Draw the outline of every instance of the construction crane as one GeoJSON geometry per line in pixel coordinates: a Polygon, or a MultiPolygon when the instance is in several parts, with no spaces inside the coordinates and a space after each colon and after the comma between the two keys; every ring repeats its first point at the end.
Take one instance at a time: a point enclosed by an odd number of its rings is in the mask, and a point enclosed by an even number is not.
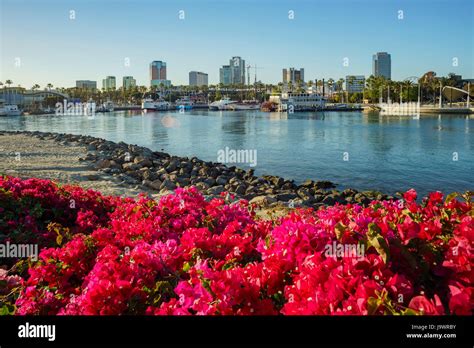
{"type": "Polygon", "coordinates": [[[247,67],[246,65],[247,71],[247,85],[250,85],[250,69],[253,68],[255,72],[255,79],[254,83],[256,84],[257,80],[257,69],[264,69],[261,67],[259,67],[256,65],[253,66],[249,65],[247,67]]]}

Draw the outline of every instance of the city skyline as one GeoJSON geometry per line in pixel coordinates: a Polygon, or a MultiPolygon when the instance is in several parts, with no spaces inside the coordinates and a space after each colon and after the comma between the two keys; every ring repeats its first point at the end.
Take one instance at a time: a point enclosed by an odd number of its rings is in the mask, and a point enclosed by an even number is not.
{"type": "MultiPolygon", "coordinates": [[[[189,71],[205,71],[209,77],[209,84],[219,84],[219,68],[233,56],[243,57],[249,65],[263,67],[258,72],[258,79],[266,83],[280,83],[282,68],[295,66],[304,67],[306,80],[340,78],[349,75],[371,76],[372,71],[372,56],[377,52],[389,52],[392,58],[392,79],[399,80],[412,76],[419,76],[428,71],[434,71],[439,75],[446,75],[451,72],[468,78],[473,77],[472,20],[468,13],[474,4],[464,0],[427,2],[400,1],[395,4],[382,6],[374,1],[320,3],[284,1],[263,1],[255,5],[247,1],[229,2],[203,1],[199,5],[188,1],[160,2],[136,1],[134,6],[122,1],[112,1],[107,4],[87,1],[64,4],[55,0],[38,3],[29,1],[17,2],[1,0],[2,20],[0,37],[2,43],[0,81],[13,80],[14,87],[19,84],[28,88],[35,83],[66,87],[74,86],[76,80],[102,81],[105,76],[134,76],[138,85],[149,86],[149,63],[158,59],[167,63],[167,78],[175,85],[187,85],[189,71]],[[155,22],[161,25],[147,23],[148,13],[158,11],[155,22]],[[300,35],[301,30],[310,30],[310,35],[300,35]],[[120,24],[126,16],[130,25],[120,24]],[[467,7],[465,12],[457,11],[462,6],[467,7]],[[432,23],[443,22],[442,28],[432,23]],[[237,17],[239,21],[229,22],[237,17]]],[[[251,68],[252,82],[254,72],[251,68]]]]}

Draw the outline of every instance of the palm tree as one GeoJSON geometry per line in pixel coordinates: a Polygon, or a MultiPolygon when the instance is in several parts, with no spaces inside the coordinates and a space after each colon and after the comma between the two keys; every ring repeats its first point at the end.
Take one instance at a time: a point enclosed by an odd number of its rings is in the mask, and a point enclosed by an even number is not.
{"type": "MultiPolygon", "coordinates": [[[[340,78],[337,82],[337,84],[338,90],[341,95],[343,88],[344,79],[340,78]]],[[[342,93],[342,97],[343,98],[343,95],[342,93]]],[[[344,100],[342,99],[342,101],[344,100]]]]}
{"type": "Polygon", "coordinates": [[[349,90],[348,85],[352,87],[354,84],[355,80],[355,76],[351,75],[346,81],[347,100],[349,100],[349,90]]]}
{"type": "Polygon", "coordinates": [[[53,86],[51,83],[48,83],[46,87],[51,91],[51,90],[53,86]]]}
{"type": "Polygon", "coordinates": [[[35,106],[35,98],[36,100],[34,92],[41,87],[37,84],[34,84],[32,88],[31,88],[33,92],[33,106],[35,106]]]}

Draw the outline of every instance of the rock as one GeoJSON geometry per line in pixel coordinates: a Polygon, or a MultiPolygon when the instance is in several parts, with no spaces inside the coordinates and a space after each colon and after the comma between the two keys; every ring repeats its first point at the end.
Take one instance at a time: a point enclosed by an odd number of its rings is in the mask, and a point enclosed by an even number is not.
{"type": "Polygon", "coordinates": [[[336,201],[335,200],[333,196],[331,195],[329,195],[325,197],[322,201],[325,205],[334,205],[336,201]]]}
{"type": "Polygon", "coordinates": [[[96,174],[89,174],[91,175],[87,175],[86,178],[91,181],[96,181],[100,179],[100,176],[96,174]]]}
{"type": "Polygon", "coordinates": [[[310,189],[306,187],[303,187],[297,190],[297,195],[304,200],[306,200],[313,199],[313,198],[310,192],[310,189]]]}
{"type": "Polygon", "coordinates": [[[218,176],[215,181],[217,185],[226,185],[228,183],[228,179],[226,177],[222,176],[218,176]]]}
{"type": "Polygon", "coordinates": [[[293,193],[279,193],[275,195],[275,198],[279,201],[288,201],[294,199],[298,197],[297,194],[293,193]]]}
{"type": "Polygon", "coordinates": [[[240,195],[242,195],[246,193],[246,186],[242,184],[240,186],[239,184],[235,190],[235,194],[236,193],[240,195]]]}
{"type": "Polygon", "coordinates": [[[315,183],[314,182],[313,180],[308,179],[304,181],[300,186],[300,187],[311,188],[313,187],[315,183]]]}
{"type": "Polygon", "coordinates": [[[162,176],[160,175],[166,174],[168,173],[165,168],[160,168],[160,169],[156,171],[157,176],[162,176]]]}
{"type": "MultiPolygon", "coordinates": [[[[210,187],[216,184],[216,180],[214,178],[210,177],[211,178],[206,178],[202,181],[205,183],[210,187]]],[[[222,186],[221,184],[220,186],[222,186]]]]}
{"type": "Polygon", "coordinates": [[[288,181],[284,183],[281,187],[282,190],[293,190],[295,187],[294,183],[289,181],[288,181]]]}
{"type": "Polygon", "coordinates": [[[171,191],[175,189],[176,189],[176,187],[175,183],[168,179],[167,179],[163,181],[160,187],[161,190],[165,189],[171,191]]]}
{"type": "Polygon", "coordinates": [[[102,159],[102,160],[97,161],[94,166],[95,169],[100,169],[109,168],[111,164],[110,160],[106,159],[102,159]]]}
{"type": "Polygon", "coordinates": [[[139,169],[140,167],[136,164],[132,162],[127,162],[123,164],[122,167],[125,171],[133,171],[139,169]]]}
{"type": "Polygon", "coordinates": [[[318,181],[314,184],[314,188],[317,189],[325,189],[334,188],[336,187],[332,182],[328,181],[318,181]]]}
{"type": "Polygon", "coordinates": [[[354,189],[346,189],[340,193],[344,197],[351,197],[358,193],[358,191],[354,189]]]}
{"type": "Polygon", "coordinates": [[[319,203],[322,202],[325,197],[325,196],[320,194],[316,194],[314,197],[314,201],[315,203],[319,203]]]}
{"type": "Polygon", "coordinates": [[[256,197],[255,197],[248,202],[251,204],[255,204],[260,206],[267,205],[277,202],[277,199],[273,197],[269,196],[258,196],[256,197]]]}
{"type": "Polygon", "coordinates": [[[150,182],[147,186],[153,189],[157,190],[161,190],[162,182],[160,180],[156,179],[156,180],[150,182]]]}
{"type": "Polygon", "coordinates": [[[178,183],[180,187],[185,187],[190,185],[190,179],[188,178],[179,178],[177,179],[177,183],[178,183]]]}
{"type": "Polygon", "coordinates": [[[204,191],[208,189],[209,187],[210,186],[203,182],[199,182],[195,184],[195,187],[199,190],[204,191]]]}
{"type": "Polygon", "coordinates": [[[218,195],[223,192],[225,191],[223,186],[219,185],[220,186],[215,186],[210,188],[207,190],[208,194],[213,195],[218,195]]]}
{"type": "Polygon", "coordinates": [[[171,160],[169,164],[166,167],[166,171],[169,173],[175,171],[178,167],[178,161],[176,159],[172,159],[174,160],[171,160]]]}
{"type": "Polygon", "coordinates": [[[256,189],[254,186],[248,186],[245,192],[246,194],[250,194],[254,192],[256,189]]]}
{"type": "Polygon", "coordinates": [[[147,168],[143,168],[141,169],[146,169],[142,171],[142,178],[145,179],[152,181],[156,180],[157,178],[157,177],[156,173],[154,173],[147,168]]]}
{"type": "Polygon", "coordinates": [[[283,178],[279,177],[273,177],[271,180],[271,181],[276,187],[280,188],[285,182],[285,180],[283,178]]]}
{"type": "Polygon", "coordinates": [[[145,159],[137,163],[140,167],[144,167],[151,168],[153,167],[153,165],[152,161],[148,159],[145,159]]]}

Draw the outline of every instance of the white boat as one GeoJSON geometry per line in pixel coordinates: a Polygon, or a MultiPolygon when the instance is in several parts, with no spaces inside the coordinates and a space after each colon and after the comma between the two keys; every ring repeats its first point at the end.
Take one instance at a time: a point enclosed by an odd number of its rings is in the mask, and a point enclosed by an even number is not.
{"type": "Polygon", "coordinates": [[[157,100],[159,101],[155,101],[152,99],[144,99],[142,102],[142,107],[141,105],[142,110],[160,111],[164,111],[169,110],[171,105],[169,102],[163,101],[157,100]]]}
{"type": "Polygon", "coordinates": [[[261,105],[261,104],[256,101],[243,101],[242,103],[238,103],[230,104],[229,107],[230,110],[238,111],[255,110],[259,110],[261,105]]]}
{"type": "Polygon", "coordinates": [[[218,101],[216,101],[210,104],[209,107],[210,110],[231,110],[231,105],[237,103],[236,101],[233,101],[228,98],[225,98],[218,101]]]}
{"type": "Polygon", "coordinates": [[[186,96],[176,100],[175,105],[176,105],[176,109],[181,110],[183,109],[188,110],[193,108],[194,104],[194,103],[190,98],[189,96],[186,96]]]}
{"type": "Polygon", "coordinates": [[[3,100],[0,100],[0,116],[18,116],[22,114],[22,112],[18,107],[17,105],[11,104],[5,104],[3,100]]]}
{"type": "Polygon", "coordinates": [[[281,99],[280,111],[286,111],[290,112],[297,111],[311,111],[320,110],[325,107],[325,100],[320,94],[314,93],[283,93],[281,99]]]}
{"type": "Polygon", "coordinates": [[[114,105],[112,101],[107,101],[97,108],[96,112],[110,112],[114,111],[114,105]]]}

